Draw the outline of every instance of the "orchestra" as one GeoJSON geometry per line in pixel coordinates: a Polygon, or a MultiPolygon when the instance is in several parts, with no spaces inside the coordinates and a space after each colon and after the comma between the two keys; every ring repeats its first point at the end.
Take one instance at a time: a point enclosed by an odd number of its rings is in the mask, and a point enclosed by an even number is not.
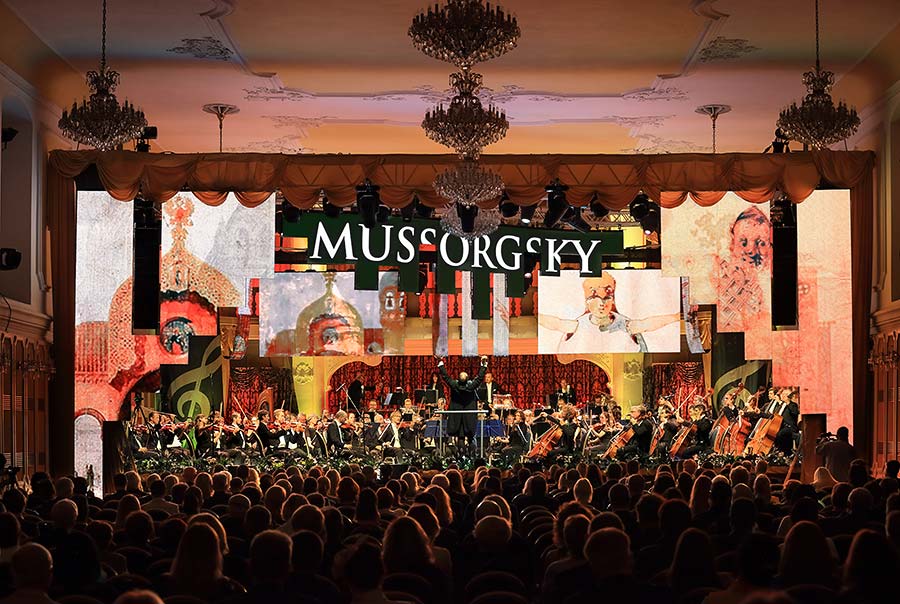
{"type": "Polygon", "coordinates": [[[711,396],[696,395],[691,402],[674,403],[672,396],[660,396],[652,412],[644,403],[631,405],[624,421],[621,406],[606,393],[599,393],[582,404],[564,402],[574,389],[562,379],[556,394],[559,408],[520,409],[487,370],[487,358],[482,356],[478,374],[473,380],[463,371],[457,379],[450,378],[441,361],[430,385],[416,392],[416,399],[392,397],[394,405],[382,405],[370,398],[363,413],[342,409],[320,416],[264,407],[251,416],[236,410],[227,417],[216,411],[179,423],[173,415],[154,410],[136,416],[126,435],[134,459],[170,455],[189,455],[200,459],[242,454],[303,456],[315,460],[370,455],[401,462],[419,453],[445,454],[449,451],[475,452],[507,461],[531,460],[557,462],[561,457],[579,455],[618,460],[639,457],[683,459],[715,453],[738,455],[766,454],[774,450],[788,455],[798,446],[799,414],[796,388],[762,389],[742,402],[743,383],[730,387],[724,394],[717,416],[711,416],[711,396]],[[444,414],[447,409],[473,411],[465,414],[444,414]],[[683,418],[678,407],[685,409],[690,417],[683,418]],[[483,431],[494,421],[496,430],[483,431]],[[443,396],[450,394],[450,406],[443,396]]]}

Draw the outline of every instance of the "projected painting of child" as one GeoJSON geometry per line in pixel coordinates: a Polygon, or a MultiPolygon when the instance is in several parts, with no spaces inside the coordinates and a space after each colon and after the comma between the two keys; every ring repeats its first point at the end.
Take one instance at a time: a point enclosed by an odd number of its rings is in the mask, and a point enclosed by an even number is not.
{"type": "Polygon", "coordinates": [[[727,257],[718,259],[718,279],[716,283],[718,306],[718,330],[727,332],[750,330],[760,322],[761,315],[768,316],[770,311],[765,289],[762,285],[764,279],[769,279],[771,274],[772,256],[771,224],[765,214],[756,207],[749,207],[739,214],[730,228],[731,236],[727,257]]]}

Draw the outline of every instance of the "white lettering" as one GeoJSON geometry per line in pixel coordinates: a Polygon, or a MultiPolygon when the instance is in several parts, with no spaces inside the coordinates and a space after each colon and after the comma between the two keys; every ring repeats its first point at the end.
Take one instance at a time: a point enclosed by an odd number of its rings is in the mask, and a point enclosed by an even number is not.
{"type": "Polygon", "coordinates": [[[497,240],[496,249],[496,255],[498,263],[503,270],[512,271],[519,271],[521,264],[522,252],[512,252],[513,263],[509,264],[505,262],[504,257],[503,246],[506,241],[512,241],[518,244],[519,242],[518,237],[513,235],[504,235],[497,240]]]}
{"type": "Polygon", "coordinates": [[[353,253],[350,227],[350,223],[345,223],[336,243],[332,243],[325,228],[324,224],[320,222],[317,227],[314,246],[310,259],[318,260],[322,258],[320,251],[320,244],[324,246],[326,251],[331,258],[338,257],[338,251],[341,246],[345,247],[343,258],[349,261],[357,259],[353,253]]]}
{"type": "Polygon", "coordinates": [[[461,238],[456,238],[462,246],[463,250],[460,260],[456,262],[451,261],[448,254],[447,243],[450,237],[456,237],[449,234],[450,233],[445,233],[440,241],[439,248],[439,255],[448,266],[453,267],[460,267],[467,262],[469,254],[469,240],[461,238]]]}
{"type": "Polygon", "coordinates": [[[553,238],[546,240],[547,244],[547,264],[546,271],[549,273],[554,273],[558,272],[558,267],[561,263],[560,252],[572,241],[564,240],[557,246],[558,239],[553,238]]]}
{"type": "Polygon", "coordinates": [[[421,245],[435,245],[435,240],[437,233],[436,229],[430,227],[422,230],[420,237],[420,241],[421,245]]]}
{"type": "Polygon", "coordinates": [[[601,242],[600,240],[592,240],[587,251],[584,250],[581,241],[572,241],[576,248],[581,260],[581,272],[585,273],[589,272],[589,259],[595,249],[601,242]]]}
{"type": "Polygon", "coordinates": [[[531,237],[526,240],[526,252],[530,254],[535,254],[539,253],[540,248],[540,244],[542,239],[538,237],[531,237]],[[537,243],[538,245],[537,247],[533,247],[532,243],[537,243]]]}
{"type": "Polygon", "coordinates": [[[361,225],[362,235],[362,254],[365,259],[374,262],[380,262],[385,260],[390,253],[391,247],[391,232],[394,225],[383,225],[385,243],[383,253],[380,257],[376,257],[372,254],[371,247],[371,229],[361,225]]]}
{"type": "Polygon", "coordinates": [[[398,253],[397,262],[402,264],[411,262],[415,256],[415,252],[416,250],[411,238],[406,236],[408,234],[415,236],[415,229],[411,226],[404,226],[399,229],[398,234],[399,245],[408,252],[408,256],[404,257],[398,253]]]}
{"type": "Polygon", "coordinates": [[[480,262],[480,258],[483,258],[485,266],[491,269],[496,269],[496,265],[491,260],[488,255],[488,251],[490,251],[490,239],[485,235],[474,240],[474,249],[473,262],[472,266],[475,268],[482,268],[480,262]]]}

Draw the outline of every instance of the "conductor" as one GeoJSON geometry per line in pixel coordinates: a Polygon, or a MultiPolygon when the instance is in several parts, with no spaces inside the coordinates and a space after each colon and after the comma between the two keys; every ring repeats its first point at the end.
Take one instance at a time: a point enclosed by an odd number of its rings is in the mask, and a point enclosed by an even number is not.
{"type": "MultiPolygon", "coordinates": [[[[439,359],[438,368],[440,374],[450,391],[449,411],[475,411],[477,407],[477,390],[481,385],[487,370],[488,358],[482,355],[479,373],[475,379],[470,380],[467,372],[460,372],[457,379],[452,379],[447,372],[443,359],[439,359]]],[[[459,445],[463,445],[466,441],[474,442],[477,420],[475,413],[450,413],[447,423],[447,436],[456,437],[459,445]]]]}

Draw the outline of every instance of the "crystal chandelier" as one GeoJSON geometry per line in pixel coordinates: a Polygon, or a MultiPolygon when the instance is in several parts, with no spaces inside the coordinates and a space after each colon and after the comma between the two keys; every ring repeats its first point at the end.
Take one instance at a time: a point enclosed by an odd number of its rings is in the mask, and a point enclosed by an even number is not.
{"type": "Polygon", "coordinates": [[[448,208],[444,213],[440,221],[443,229],[450,234],[467,239],[475,239],[488,235],[497,229],[501,220],[500,212],[496,209],[480,209],[474,206],[458,206],[448,208]]]}
{"type": "Polygon", "coordinates": [[[427,113],[421,125],[429,139],[453,149],[464,159],[477,159],[484,147],[499,141],[507,134],[509,124],[504,112],[490,105],[486,110],[476,94],[481,87],[482,75],[469,71],[453,73],[450,79],[451,85],[457,92],[446,109],[442,103],[427,113]]]}
{"type": "Polygon", "coordinates": [[[500,176],[493,172],[482,167],[472,160],[466,160],[461,163],[437,175],[433,183],[436,192],[450,202],[466,206],[473,206],[481,202],[499,198],[503,192],[504,184],[500,176]]]}
{"type": "Polygon", "coordinates": [[[860,124],[860,120],[855,108],[849,107],[842,101],[835,106],[830,93],[835,81],[833,72],[821,69],[819,51],[819,1],[815,0],[816,57],[815,70],[804,73],[803,82],[808,92],[799,106],[795,102],[780,112],[777,125],[784,133],[786,137],[817,149],[825,148],[850,136],[856,132],[860,124]]]}
{"type": "Polygon", "coordinates": [[[94,147],[100,150],[111,150],[128,141],[138,138],[147,123],[144,113],[126,100],[120,105],[114,93],[120,81],[120,73],[107,68],[106,57],[106,37],[107,1],[102,1],[102,38],[99,71],[88,71],[85,78],[91,91],[90,98],[79,104],[74,102],[70,111],[64,111],[58,125],[64,136],[78,143],[94,147]]]}
{"type": "Polygon", "coordinates": [[[515,48],[521,33],[515,18],[496,6],[492,8],[490,3],[482,4],[480,0],[449,0],[444,7],[434,6],[416,16],[408,31],[415,47],[428,56],[454,64],[463,71],[468,70],[472,65],[498,57],[515,48]]]}

